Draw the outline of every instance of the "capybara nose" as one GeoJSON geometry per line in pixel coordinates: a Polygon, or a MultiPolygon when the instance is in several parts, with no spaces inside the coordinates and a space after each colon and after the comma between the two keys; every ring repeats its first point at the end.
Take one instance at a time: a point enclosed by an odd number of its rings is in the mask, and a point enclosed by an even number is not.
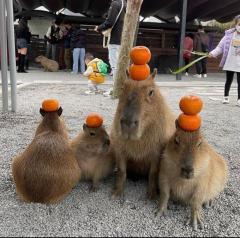
{"type": "Polygon", "coordinates": [[[120,121],[122,128],[123,126],[128,128],[129,129],[134,129],[138,127],[139,122],[138,120],[134,120],[126,118],[123,117],[120,121]]]}
{"type": "Polygon", "coordinates": [[[181,169],[181,173],[182,177],[189,179],[193,177],[193,171],[194,171],[192,167],[182,167],[181,169]]]}
{"type": "Polygon", "coordinates": [[[110,144],[110,140],[108,139],[106,139],[104,143],[104,145],[109,146],[110,144]]]}

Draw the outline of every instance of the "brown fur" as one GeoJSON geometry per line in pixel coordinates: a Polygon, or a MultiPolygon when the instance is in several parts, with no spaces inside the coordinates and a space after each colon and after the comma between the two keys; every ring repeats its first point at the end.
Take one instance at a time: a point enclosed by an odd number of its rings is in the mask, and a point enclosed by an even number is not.
{"type": "Polygon", "coordinates": [[[167,146],[164,153],[164,157],[161,163],[159,176],[160,198],[158,211],[162,214],[166,212],[168,200],[171,195],[174,200],[179,200],[191,206],[191,222],[195,230],[198,224],[202,226],[202,205],[207,202],[212,201],[224,188],[227,181],[228,174],[228,170],[226,162],[220,155],[216,153],[212,147],[206,142],[199,131],[191,132],[186,132],[178,128],[174,136],[172,137],[167,146]],[[181,169],[186,162],[191,164],[193,171],[191,177],[185,179],[183,174],[181,174],[181,169]]]}
{"type": "Polygon", "coordinates": [[[122,194],[123,189],[126,178],[126,169],[129,172],[141,175],[149,175],[148,197],[152,198],[156,196],[157,186],[157,181],[159,162],[163,149],[167,142],[174,132],[174,117],[155,83],[154,79],[156,71],[147,79],[142,81],[136,81],[128,79],[125,82],[123,92],[120,97],[112,128],[111,136],[114,147],[118,171],[116,184],[113,196],[118,196],[122,194]],[[138,129],[128,133],[123,130],[121,124],[121,119],[126,106],[129,104],[128,100],[131,95],[135,95],[136,104],[139,103],[140,107],[138,116],[139,124],[138,129]]]}
{"type": "Polygon", "coordinates": [[[55,111],[51,113],[47,113],[38,127],[34,138],[30,144],[23,153],[15,158],[12,163],[12,172],[14,181],[16,185],[17,194],[26,202],[50,203],[54,203],[58,202],[68,195],[79,179],[80,175],[80,169],[69,145],[67,131],[63,122],[55,111]]]}
{"type": "Polygon", "coordinates": [[[59,66],[58,62],[55,61],[47,58],[41,55],[42,56],[39,56],[34,60],[39,63],[43,66],[44,70],[44,71],[57,72],[59,70],[59,66]]]}
{"type": "Polygon", "coordinates": [[[110,147],[107,141],[109,142],[109,137],[104,127],[94,128],[88,128],[85,124],[84,129],[76,138],[72,140],[71,145],[73,151],[78,163],[81,170],[81,180],[91,180],[92,182],[91,190],[94,191],[98,188],[99,182],[101,179],[113,173],[114,165],[114,160],[112,152],[110,147]]]}

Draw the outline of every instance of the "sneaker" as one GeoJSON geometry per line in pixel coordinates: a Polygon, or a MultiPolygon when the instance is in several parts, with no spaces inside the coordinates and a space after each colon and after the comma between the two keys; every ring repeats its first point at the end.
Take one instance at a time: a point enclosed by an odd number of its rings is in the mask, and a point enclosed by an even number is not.
{"type": "Polygon", "coordinates": [[[110,97],[113,93],[113,89],[111,89],[103,93],[103,96],[110,97]]]}
{"type": "Polygon", "coordinates": [[[203,74],[203,77],[206,78],[207,78],[207,74],[203,74]]]}
{"type": "Polygon", "coordinates": [[[239,100],[238,98],[237,103],[236,105],[240,107],[240,98],[239,100]]]}
{"type": "Polygon", "coordinates": [[[224,97],[222,101],[223,104],[229,104],[229,97],[224,97]]]}
{"type": "Polygon", "coordinates": [[[71,71],[71,74],[73,74],[77,75],[77,72],[71,71]]]}
{"type": "Polygon", "coordinates": [[[200,74],[197,74],[193,75],[194,77],[201,78],[203,76],[200,74]]]}
{"type": "Polygon", "coordinates": [[[185,76],[188,76],[189,75],[187,71],[185,74],[185,76]]]}
{"type": "Polygon", "coordinates": [[[94,95],[96,93],[94,91],[88,90],[84,92],[86,93],[84,94],[90,95],[94,95]]]}

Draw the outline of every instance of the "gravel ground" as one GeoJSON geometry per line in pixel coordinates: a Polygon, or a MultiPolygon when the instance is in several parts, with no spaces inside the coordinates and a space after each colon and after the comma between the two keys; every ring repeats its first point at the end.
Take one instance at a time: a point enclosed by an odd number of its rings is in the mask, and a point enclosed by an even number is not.
{"type": "MultiPolygon", "coordinates": [[[[76,135],[81,128],[85,117],[90,111],[97,111],[105,117],[105,125],[109,130],[115,110],[117,102],[99,95],[84,96],[84,87],[79,85],[64,85],[34,84],[18,90],[18,95],[20,100],[18,113],[0,114],[0,143],[1,147],[0,158],[0,236],[7,236],[240,236],[240,202],[239,179],[240,162],[239,157],[240,109],[233,105],[223,105],[218,101],[211,101],[203,97],[205,105],[201,114],[203,119],[202,131],[213,147],[223,155],[228,162],[230,171],[230,178],[226,189],[216,200],[213,208],[204,210],[205,218],[205,228],[197,232],[192,231],[191,227],[185,225],[189,214],[189,208],[178,204],[170,203],[170,210],[168,216],[160,218],[155,218],[153,212],[157,203],[145,200],[147,181],[134,182],[128,179],[125,189],[125,202],[110,200],[110,193],[114,178],[105,179],[96,193],[88,193],[89,183],[79,183],[67,198],[58,205],[25,204],[18,199],[12,179],[10,169],[12,158],[23,151],[31,140],[37,125],[40,119],[39,108],[42,100],[49,97],[55,97],[59,99],[63,108],[63,116],[68,127],[71,138],[76,135]]],[[[165,87],[161,90],[174,111],[179,114],[178,105],[179,98],[187,92],[184,88],[165,87]]]]}

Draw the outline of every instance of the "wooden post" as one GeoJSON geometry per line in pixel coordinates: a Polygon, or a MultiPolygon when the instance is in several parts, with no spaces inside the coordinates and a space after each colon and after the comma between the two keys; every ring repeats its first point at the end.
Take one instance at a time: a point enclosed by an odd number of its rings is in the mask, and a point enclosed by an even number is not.
{"type": "Polygon", "coordinates": [[[122,89],[124,80],[125,80],[126,76],[126,70],[128,69],[130,61],[130,57],[129,57],[131,49],[132,49],[134,41],[136,29],[138,23],[139,15],[141,7],[143,0],[128,0],[127,3],[126,13],[125,16],[123,29],[121,41],[121,45],[119,55],[117,67],[116,76],[114,83],[113,95],[111,96],[114,98],[118,98],[122,89]]]}

